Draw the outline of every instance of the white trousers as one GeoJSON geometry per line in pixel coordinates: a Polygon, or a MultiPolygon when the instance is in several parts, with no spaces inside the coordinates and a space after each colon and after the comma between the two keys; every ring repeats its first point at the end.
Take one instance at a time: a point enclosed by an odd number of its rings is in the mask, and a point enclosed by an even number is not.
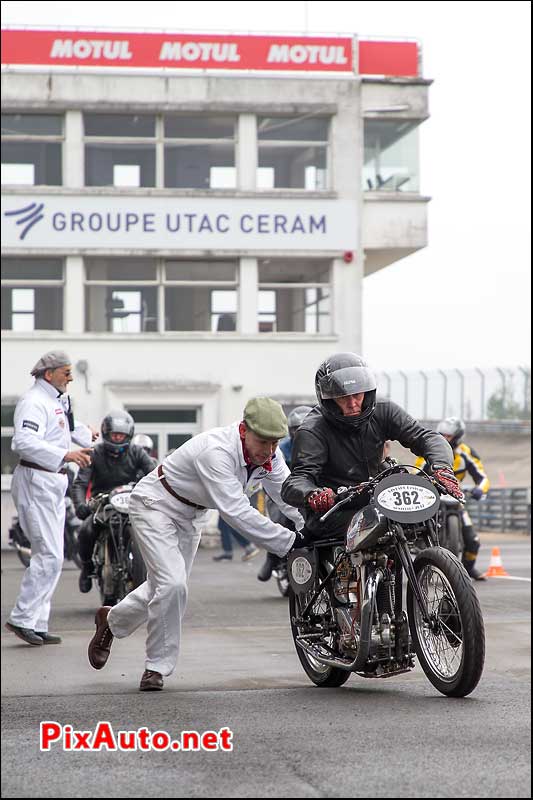
{"type": "Polygon", "coordinates": [[[65,493],[68,483],[66,475],[38,470],[18,465],[14,471],[11,489],[21,527],[31,543],[31,556],[30,563],[23,576],[17,600],[9,619],[15,625],[35,630],[39,632],[47,632],[51,600],[61,573],[64,550],[65,493]]]}
{"type": "Polygon", "coordinates": [[[147,569],[147,580],[110,610],[108,617],[108,624],[114,636],[121,638],[127,637],[147,621],[147,634],[145,668],[156,671],[167,677],[174,671],[178,659],[181,636],[181,627],[187,601],[188,580],[201,536],[201,530],[208,516],[207,512],[197,510],[175,499],[160,483],[154,471],[139,482],[130,498],[129,513],[136,539],[147,569]]]}

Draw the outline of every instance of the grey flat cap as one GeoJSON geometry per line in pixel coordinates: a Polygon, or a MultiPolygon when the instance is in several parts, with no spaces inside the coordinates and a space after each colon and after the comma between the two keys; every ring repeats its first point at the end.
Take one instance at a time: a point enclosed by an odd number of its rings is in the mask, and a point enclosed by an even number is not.
{"type": "Polygon", "coordinates": [[[48,369],[55,369],[62,366],[69,365],[72,363],[68,355],[63,351],[49,351],[40,358],[31,371],[31,375],[35,377],[40,375],[48,369]]]}

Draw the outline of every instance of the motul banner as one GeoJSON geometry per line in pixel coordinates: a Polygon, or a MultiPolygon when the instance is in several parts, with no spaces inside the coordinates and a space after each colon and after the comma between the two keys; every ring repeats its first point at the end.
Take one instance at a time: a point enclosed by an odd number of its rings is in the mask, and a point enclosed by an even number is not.
{"type": "MultiPolygon", "coordinates": [[[[9,29],[2,31],[2,65],[28,65],[151,68],[312,72],[354,73],[353,39],[349,37],[320,37],[288,36],[126,33],[78,31],[22,30],[9,29]]],[[[417,57],[417,45],[409,42],[372,42],[359,43],[360,56],[359,63],[370,67],[371,74],[400,75],[412,76],[418,74],[417,57]]],[[[370,74],[366,66],[362,74],[370,74]]]]}

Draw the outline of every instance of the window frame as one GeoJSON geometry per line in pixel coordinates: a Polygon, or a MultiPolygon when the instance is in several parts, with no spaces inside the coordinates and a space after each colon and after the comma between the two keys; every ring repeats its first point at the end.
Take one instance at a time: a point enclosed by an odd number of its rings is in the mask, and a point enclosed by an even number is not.
{"type": "Polygon", "coordinates": [[[28,143],[57,143],[61,145],[60,154],[60,182],[57,184],[51,184],[35,183],[31,184],[11,183],[2,183],[2,188],[23,188],[57,186],[64,186],[64,166],[65,120],[65,112],[56,113],[45,111],[22,112],[18,110],[3,109],[3,114],[26,116],[53,116],[59,118],[61,122],[61,134],[26,134],[22,133],[14,134],[1,134],[1,143],[17,143],[21,144],[28,143]]]}
{"type": "MultiPolygon", "coordinates": [[[[332,156],[331,139],[331,134],[333,114],[325,115],[315,114],[317,115],[295,115],[295,121],[302,117],[314,117],[327,120],[328,129],[327,140],[308,140],[304,139],[298,140],[291,139],[287,140],[281,139],[261,139],[259,128],[257,132],[257,159],[256,182],[256,192],[285,192],[289,191],[308,192],[328,192],[333,190],[331,163],[332,156]],[[298,149],[302,150],[310,147],[325,150],[326,178],[324,187],[311,189],[303,187],[280,187],[258,188],[257,170],[265,168],[259,166],[261,148],[265,150],[288,149],[298,149]]],[[[271,120],[277,116],[282,120],[288,114],[268,115],[271,120]]],[[[256,114],[256,119],[259,123],[260,118],[266,116],[262,114],[256,114]]]]}
{"type": "MultiPolygon", "coordinates": [[[[318,261],[328,261],[328,282],[307,281],[299,283],[300,282],[261,281],[260,276],[260,264],[258,271],[258,303],[257,312],[258,334],[266,333],[268,331],[260,331],[260,325],[261,317],[269,316],[273,314],[276,316],[275,323],[276,329],[267,333],[284,335],[295,333],[310,336],[331,335],[333,332],[333,281],[332,272],[333,266],[331,260],[325,259],[317,259],[318,261]],[[329,313],[319,312],[315,315],[319,318],[324,317],[329,320],[328,331],[322,331],[308,332],[304,330],[281,331],[277,329],[277,294],[275,295],[276,301],[276,307],[274,312],[260,312],[260,293],[263,291],[275,291],[284,289],[296,289],[300,290],[313,289],[321,289],[328,292],[327,298],[321,298],[314,304],[317,305],[322,299],[328,299],[330,303],[330,308],[329,313]]],[[[284,259],[269,259],[282,261],[284,259]]],[[[304,303],[304,310],[308,305],[304,303]]]]}
{"type": "MultiPolygon", "coordinates": [[[[36,291],[41,288],[56,288],[61,289],[62,293],[61,302],[61,328],[33,328],[29,331],[21,330],[17,331],[12,328],[2,328],[2,333],[9,332],[24,335],[24,334],[42,331],[65,331],[66,271],[65,258],[43,257],[48,260],[57,260],[61,265],[62,275],[62,279],[46,279],[30,278],[22,279],[2,278],[0,283],[2,290],[25,289],[32,289],[36,291]]],[[[36,262],[42,259],[25,256],[4,256],[5,260],[17,260],[17,258],[26,261],[32,260],[36,262]]],[[[35,302],[33,312],[14,312],[24,314],[35,313],[35,302]]]]}

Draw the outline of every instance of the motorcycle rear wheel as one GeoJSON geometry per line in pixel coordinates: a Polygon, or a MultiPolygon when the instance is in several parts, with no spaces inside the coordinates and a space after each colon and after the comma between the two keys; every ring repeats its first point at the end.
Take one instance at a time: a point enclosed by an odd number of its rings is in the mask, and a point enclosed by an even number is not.
{"type": "MultiPolygon", "coordinates": [[[[312,682],[319,687],[340,687],[347,681],[351,673],[346,670],[322,664],[316,660],[312,658],[296,644],[296,638],[300,632],[293,621],[294,617],[298,616],[300,611],[306,605],[308,595],[296,595],[289,586],[289,615],[292,633],[295,644],[296,651],[301,664],[304,670],[312,682]]],[[[325,591],[323,591],[321,596],[316,600],[316,606],[321,602],[322,595],[326,598],[325,602],[329,604],[329,599],[325,591]]]]}
{"type": "Polygon", "coordinates": [[[410,584],[407,588],[407,607],[410,629],[415,650],[426,675],[435,688],[443,694],[452,697],[463,697],[471,693],[477,685],[483,672],[485,649],[484,625],[479,601],[466,570],[452,553],[441,547],[427,548],[419,554],[413,564],[423,594],[427,599],[430,623],[425,623],[410,584]]]}

